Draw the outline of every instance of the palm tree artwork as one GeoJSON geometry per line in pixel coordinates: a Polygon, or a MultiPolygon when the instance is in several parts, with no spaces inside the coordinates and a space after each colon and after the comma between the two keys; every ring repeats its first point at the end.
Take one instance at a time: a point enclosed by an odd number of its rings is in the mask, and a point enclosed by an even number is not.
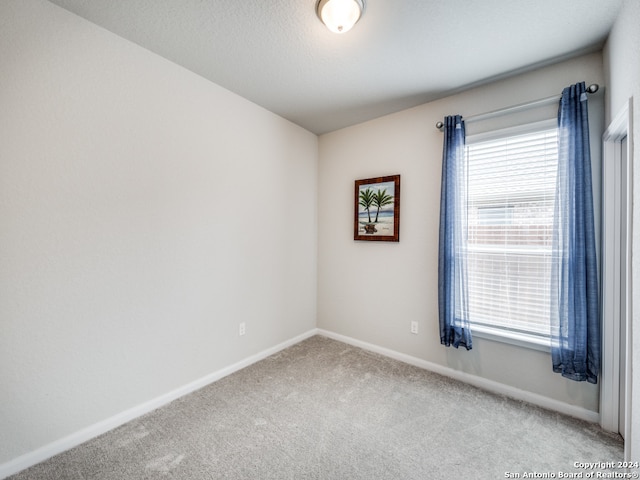
{"type": "Polygon", "coordinates": [[[355,181],[354,197],[354,240],[361,240],[391,242],[399,242],[400,208],[400,175],[391,175],[383,177],[368,178],[355,181]]]}
{"type": "Polygon", "coordinates": [[[365,233],[371,235],[378,232],[376,225],[382,222],[382,218],[380,216],[381,210],[384,211],[384,207],[394,204],[394,196],[388,192],[389,186],[393,193],[393,183],[390,185],[384,185],[383,188],[377,188],[375,191],[372,187],[367,186],[359,191],[359,204],[367,215],[368,222],[363,221],[365,233]],[[371,213],[371,209],[376,208],[375,218],[372,222],[371,213]]]}

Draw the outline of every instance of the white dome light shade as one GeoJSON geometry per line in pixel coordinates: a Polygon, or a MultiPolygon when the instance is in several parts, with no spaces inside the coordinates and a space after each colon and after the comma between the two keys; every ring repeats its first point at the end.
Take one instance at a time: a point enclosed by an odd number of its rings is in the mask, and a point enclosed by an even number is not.
{"type": "Polygon", "coordinates": [[[317,5],[316,10],[319,17],[329,30],[335,33],[344,33],[350,30],[359,19],[364,8],[364,4],[363,0],[320,0],[317,5]]]}

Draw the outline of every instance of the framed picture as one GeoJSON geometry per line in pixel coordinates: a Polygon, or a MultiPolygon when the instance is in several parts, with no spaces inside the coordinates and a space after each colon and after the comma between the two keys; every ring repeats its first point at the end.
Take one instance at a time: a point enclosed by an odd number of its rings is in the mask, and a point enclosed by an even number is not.
{"type": "Polygon", "coordinates": [[[392,175],[383,177],[355,180],[355,199],[354,240],[379,241],[399,242],[400,196],[400,175],[392,175]]]}

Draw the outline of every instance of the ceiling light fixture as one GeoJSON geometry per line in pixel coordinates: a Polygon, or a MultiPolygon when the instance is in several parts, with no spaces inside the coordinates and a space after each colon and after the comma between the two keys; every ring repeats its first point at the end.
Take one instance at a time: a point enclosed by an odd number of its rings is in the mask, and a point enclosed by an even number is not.
{"type": "Polygon", "coordinates": [[[321,21],[326,25],[329,30],[335,33],[344,33],[350,30],[360,18],[364,8],[364,0],[318,0],[316,7],[316,12],[321,21]]]}

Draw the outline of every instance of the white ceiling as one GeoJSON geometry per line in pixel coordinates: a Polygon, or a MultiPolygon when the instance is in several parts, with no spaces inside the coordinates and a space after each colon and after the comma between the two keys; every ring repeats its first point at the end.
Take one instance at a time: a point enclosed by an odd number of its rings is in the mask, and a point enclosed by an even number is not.
{"type": "Polygon", "coordinates": [[[440,98],[468,87],[601,48],[623,0],[367,0],[364,15],[350,32],[340,35],[330,33],[316,17],[314,0],[49,0],[252,101],[317,134],[321,134],[440,98]]]}

